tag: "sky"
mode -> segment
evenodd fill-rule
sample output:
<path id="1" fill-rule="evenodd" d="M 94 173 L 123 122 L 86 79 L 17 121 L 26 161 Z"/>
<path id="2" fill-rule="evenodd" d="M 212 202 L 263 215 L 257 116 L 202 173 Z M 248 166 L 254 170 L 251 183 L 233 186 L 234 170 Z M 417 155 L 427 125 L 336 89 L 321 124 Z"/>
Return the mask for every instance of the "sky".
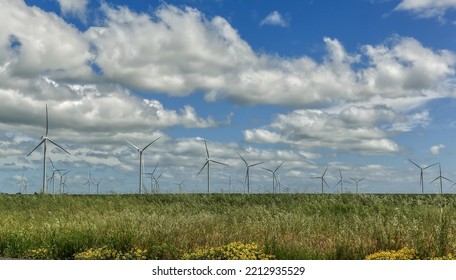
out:
<path id="1" fill-rule="evenodd" d="M 126 139 L 141 149 L 156 139 L 143 153 L 144 172 L 159 177 L 158 185 L 145 173 L 143 177 L 145 191 L 204 193 L 208 191 L 207 180 L 205 139 L 211 159 L 229 165 L 210 164 L 210 192 L 241 193 L 247 192 L 245 159 L 249 165 L 261 163 L 250 168 L 249 192 L 254 193 L 273 192 L 272 174 L 266 169 L 277 170 L 277 191 L 284 193 L 322 193 L 322 174 L 325 193 L 356 192 L 355 180 L 360 180 L 357 191 L 365 193 L 421 193 L 419 169 L 440 162 L 442 176 L 456 183 L 456 166 L 454 140 L 456 133 L 456 0 L 357 0 L 353 1 L 323 0 L 284 1 L 196 0 L 167 1 L 85 0 L 0 0 L 0 193 L 33 193 L 42 190 L 43 146 L 35 150 L 46 130 L 46 105 L 48 109 L 49 138 L 69 152 L 48 143 L 47 176 L 55 178 L 48 183 L 49 193 L 60 192 L 60 173 L 66 193 L 87 194 L 100 193 L 137 193 L 139 186 L 139 152 Z M 424 189 L 427 194 L 440 192 L 439 180 L 429 183 L 440 175 L 438 164 L 424 170 Z M 456 193 L 452 182 L 443 180 L 443 193 Z"/>

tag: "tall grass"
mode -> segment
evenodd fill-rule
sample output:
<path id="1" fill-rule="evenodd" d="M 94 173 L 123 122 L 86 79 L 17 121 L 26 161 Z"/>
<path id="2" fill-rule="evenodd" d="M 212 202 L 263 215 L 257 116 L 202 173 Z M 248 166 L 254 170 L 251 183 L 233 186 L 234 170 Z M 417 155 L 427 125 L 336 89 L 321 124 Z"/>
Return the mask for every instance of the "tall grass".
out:
<path id="1" fill-rule="evenodd" d="M 183 194 L 161 195 L 114 195 L 110 196 L 44 195 L 0 195 L 0 256 L 11 258 L 28 258 L 32 250 L 46 248 L 46 259 L 72 259 L 76 253 L 105 246 L 120 251 L 127 251 L 134 247 L 147 249 L 151 259 L 179 259 L 185 254 L 207 246 L 219 246 L 237 241 L 245 243 L 255 242 L 266 247 L 267 253 L 273 254 L 279 259 L 362 259 L 367 255 L 382 250 L 396 250 L 404 247 L 415 248 L 420 258 L 425 259 L 456 252 L 456 195 L 358 195 L 354 194 L 326 195 L 300 194 L 264 195 L 195 195 Z"/>

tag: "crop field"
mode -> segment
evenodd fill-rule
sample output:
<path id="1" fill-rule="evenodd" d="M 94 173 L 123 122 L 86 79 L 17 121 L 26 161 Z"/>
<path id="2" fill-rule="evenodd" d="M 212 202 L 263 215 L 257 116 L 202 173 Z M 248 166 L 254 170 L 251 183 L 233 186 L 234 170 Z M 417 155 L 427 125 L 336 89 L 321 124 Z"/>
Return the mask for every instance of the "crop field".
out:
<path id="1" fill-rule="evenodd" d="M 235 242 L 246 244 L 255 243 L 266 253 L 278 259 L 364 259 L 367 255 L 384 250 L 398 250 L 406 247 L 413 248 L 421 259 L 429 259 L 456 253 L 456 195 L 427 195 L 333 194 L 329 195 L 305 194 L 256 195 L 226 194 L 200 195 L 196 194 L 154 195 L 0 195 L 0 258 L 38 259 L 72 259 L 84 252 L 93 254 L 92 259 L 97 254 L 107 254 L 113 258 L 166 259 L 182 259 L 185 255 L 204 248 L 221 246 Z"/>

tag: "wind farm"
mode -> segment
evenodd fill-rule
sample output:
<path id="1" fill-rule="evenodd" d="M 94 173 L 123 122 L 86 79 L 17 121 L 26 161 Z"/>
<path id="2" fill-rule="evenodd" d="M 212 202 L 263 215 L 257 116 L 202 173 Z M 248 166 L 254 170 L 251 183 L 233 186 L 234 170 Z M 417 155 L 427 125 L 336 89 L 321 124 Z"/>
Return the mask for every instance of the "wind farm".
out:
<path id="1" fill-rule="evenodd" d="M 179 168 L 179 166 L 169 166 L 158 174 L 156 172 L 160 161 L 158 160 L 152 172 L 144 172 L 144 152 L 162 137 L 157 137 L 141 148 L 125 138 L 122 138 L 127 144 L 135 149 L 139 156 L 138 185 L 137 194 L 157 194 L 161 192 L 159 181 L 163 174 L 167 180 L 166 192 L 182 193 L 182 186 L 184 181 L 189 181 L 198 177 L 206 168 L 206 193 L 212 193 L 211 182 L 211 172 L 213 164 L 222 166 L 226 168 L 217 171 L 227 174 L 227 182 L 223 183 L 218 175 L 217 185 L 228 184 L 228 192 L 232 194 L 232 177 L 236 177 L 232 172 L 239 172 L 238 164 L 234 163 L 235 158 L 227 158 L 228 164 L 212 158 L 209 151 L 207 139 L 197 137 L 197 141 L 204 141 L 204 148 L 206 157 L 204 163 L 197 173 L 195 177 L 188 177 L 179 183 L 172 182 L 174 168 Z M 69 156 L 73 155 L 49 137 L 49 117 L 48 106 L 45 105 L 45 133 L 41 138 L 40 143 L 30 152 L 25 156 L 28 157 L 43 145 L 43 179 L 40 193 L 47 194 L 68 193 L 68 186 L 67 179 L 70 168 L 57 168 L 54 162 L 48 154 L 49 142 Z M 327 166 L 321 176 L 312 176 L 311 178 L 320 180 L 319 187 L 314 186 L 314 193 L 319 188 L 321 194 L 327 193 L 360 193 L 359 185 L 366 177 L 357 178 L 352 175 L 349 182 L 343 178 L 341 168 Z M 268 162 L 258 157 L 254 159 L 253 163 L 247 160 L 240 152 L 235 152 L 245 167 L 244 180 L 236 180 L 242 183 L 237 192 L 252 194 L 251 168 L 257 166 L 271 174 L 272 182 L 271 188 L 260 187 L 259 182 L 253 182 L 257 185 L 255 193 L 262 189 L 267 193 L 280 194 L 280 184 L 277 173 L 286 162 L 276 159 L 272 162 L 279 163 L 273 168 L 267 168 L 259 166 Z M 436 163 L 421 166 L 411 159 L 406 160 L 420 170 L 419 183 L 421 194 L 426 194 L 424 173 L 439 165 L 439 174 L 428 184 L 439 183 L 438 193 L 444 194 L 443 180 L 453 184 L 446 190 L 451 192 L 454 181 L 442 175 L 441 163 Z M 87 177 L 83 180 L 83 186 L 87 186 L 87 194 L 92 194 L 92 185 L 97 187 L 96 194 L 100 194 L 99 187 L 101 180 L 93 180 L 90 169 Z M 328 171 L 335 173 L 336 168 L 339 174 L 338 178 L 332 189 L 328 183 Z M 23 174 L 20 180 L 15 183 L 20 186 L 19 192 L 24 192 L 30 184 L 29 180 L 25 181 Z M 296 186 L 294 193 L 307 193 L 312 184 L 305 186 Z M 161 158 L 160 146 L 150 152 L 154 158 Z M 143 181 L 143 175 L 148 175 L 150 179 L 150 185 L 149 192 Z M 266 174 L 256 173 L 254 177 L 263 181 L 267 180 Z M 355 190 L 351 192 L 348 188 L 344 188 L 344 184 L 354 184 Z M 52 172 L 47 175 L 47 162 L 51 162 Z M 105 186 L 104 194 L 109 193 L 109 186 Z M 289 174 L 294 171 L 289 168 L 285 171 Z M 289 191 L 291 184 L 286 184 Z M 219 187 L 220 191 L 224 192 L 223 187 Z M 50 185 L 53 190 L 48 190 Z M 173 189 L 172 185 L 178 187 Z M 74 154 L 79 153 L 74 150 Z M 80 187 L 72 190 L 81 189 Z M 67 192 L 63 191 L 66 187 Z"/>

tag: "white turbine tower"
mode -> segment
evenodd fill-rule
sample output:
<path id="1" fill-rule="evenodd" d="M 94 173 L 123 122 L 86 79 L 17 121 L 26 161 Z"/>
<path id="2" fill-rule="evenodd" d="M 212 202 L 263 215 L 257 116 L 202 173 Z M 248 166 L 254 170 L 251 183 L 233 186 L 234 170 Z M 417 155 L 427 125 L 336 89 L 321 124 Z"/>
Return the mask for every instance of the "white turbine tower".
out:
<path id="1" fill-rule="evenodd" d="M 278 170 L 285 162 L 283 162 L 273 170 L 272 169 L 262 168 L 265 170 L 271 173 L 272 173 L 272 183 L 273 193 L 276 193 L 276 188 L 278 184 L 278 179 L 276 175 L 276 173 Z"/>
<path id="2" fill-rule="evenodd" d="M 139 153 L 139 166 L 140 164 L 139 171 L 139 194 L 142 194 L 142 190 L 143 186 L 142 182 L 143 168 L 142 157 L 143 153 L 148 147 L 161 138 L 162 137 L 159 137 L 145 146 L 145 147 L 141 149 L 126 139 L 124 139 L 127 143 L 134 147 Z"/>
<path id="3" fill-rule="evenodd" d="M 356 193 L 359 193 L 358 183 L 365 179 L 365 177 L 364 177 L 360 179 L 358 179 L 350 177 L 350 179 L 351 179 L 355 182 L 356 188 Z"/>
<path id="4" fill-rule="evenodd" d="M 208 193 L 210 193 L 210 162 L 216 163 L 221 165 L 228 166 L 227 164 L 217 161 L 210 159 L 209 150 L 208 152 L 207 144 L 205 139 L 203 139 L 205 145 L 207 157 L 205 163 L 198 173 L 197 176 L 201 173 L 203 169 L 207 166 L 207 181 Z"/>
<path id="5" fill-rule="evenodd" d="M 329 186 L 324 178 L 325 175 L 328 169 L 328 168 L 327 166 L 323 174 L 321 174 L 323 175 L 318 177 L 318 176 L 313 177 L 313 179 L 321 179 L 321 185 L 322 195 L 324 192 L 324 185 L 325 183 L 329 190 Z"/>
<path id="6" fill-rule="evenodd" d="M 245 180 L 247 184 L 247 193 L 250 193 L 250 167 L 256 166 L 261 164 L 265 162 L 261 162 L 253 164 L 248 164 L 248 163 L 238 152 L 239 157 L 243 160 L 246 166 L 246 173 Z"/>
<path id="7" fill-rule="evenodd" d="M 340 179 L 335 186 L 336 188 L 340 183 L 341 193 L 343 193 L 343 182 L 350 183 L 352 182 L 344 180 L 343 179 L 342 174 L 340 169 L 339 168 Z"/>
<path id="8" fill-rule="evenodd" d="M 28 154 L 26 155 L 28 156 L 34 152 L 35 150 L 43 144 L 43 178 L 42 193 L 47 193 L 46 168 L 47 146 L 48 141 L 56 146 L 65 152 L 70 155 L 70 153 L 62 147 L 49 138 L 48 135 L 49 128 L 48 121 L 48 113 L 47 104 L 46 107 L 46 128 L 45 135 L 40 137 L 42 138 L 41 142 Z"/>
<path id="9" fill-rule="evenodd" d="M 423 195 L 424 193 L 424 170 L 425 170 L 438 164 L 439 163 L 434 163 L 434 164 L 423 167 L 422 167 L 410 159 L 407 160 L 416 166 L 416 167 L 420 169 L 420 185 L 422 192 Z"/>

